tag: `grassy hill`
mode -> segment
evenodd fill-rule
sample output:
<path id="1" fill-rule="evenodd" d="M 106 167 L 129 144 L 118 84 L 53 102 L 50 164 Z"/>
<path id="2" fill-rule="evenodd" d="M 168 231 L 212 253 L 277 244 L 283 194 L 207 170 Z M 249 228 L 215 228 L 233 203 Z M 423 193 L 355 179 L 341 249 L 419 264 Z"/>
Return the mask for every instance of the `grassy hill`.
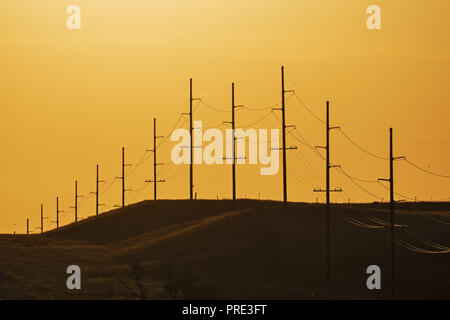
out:
<path id="1" fill-rule="evenodd" d="M 390 216 L 386 204 L 356 205 L 334 205 L 331 214 L 331 284 L 325 283 L 325 207 L 320 204 L 291 203 L 287 206 L 271 201 L 239 200 L 235 211 L 229 200 L 161 200 L 142 202 L 83 220 L 43 234 L 29 235 L 0 235 L 0 298 L 9 299 L 128 299 L 219 298 L 320 299 L 389 298 L 389 273 L 390 251 L 389 228 L 383 228 Z M 450 254 L 435 253 L 450 245 L 450 215 L 448 204 L 415 206 L 399 203 L 396 232 L 400 241 L 396 248 L 397 264 L 396 273 L 398 297 L 403 298 L 450 298 Z M 380 265 L 382 272 L 382 291 L 366 289 L 366 267 L 373 264 Z M 66 267 L 73 264 L 80 266 L 82 273 L 82 290 L 67 290 L 66 285 Z M 135 280 L 136 275 L 142 275 L 142 282 Z M 410 249 L 418 248 L 427 252 L 415 252 Z M 145 293 L 138 289 L 141 283 Z"/>

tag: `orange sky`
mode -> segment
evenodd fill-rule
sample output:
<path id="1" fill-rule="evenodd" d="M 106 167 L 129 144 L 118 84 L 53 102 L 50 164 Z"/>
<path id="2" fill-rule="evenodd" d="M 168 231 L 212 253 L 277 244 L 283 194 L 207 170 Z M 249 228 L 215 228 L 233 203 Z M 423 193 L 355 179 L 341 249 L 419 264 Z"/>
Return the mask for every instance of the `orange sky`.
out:
<path id="1" fill-rule="evenodd" d="M 167 135 L 181 113 L 188 111 L 188 77 L 194 78 L 194 95 L 215 107 L 229 109 L 231 101 L 231 82 L 236 82 L 236 103 L 251 106 L 269 106 L 280 101 L 280 65 L 286 66 L 286 89 L 295 89 L 298 96 L 320 117 L 324 119 L 326 99 L 330 99 L 332 125 L 338 125 L 353 139 L 369 151 L 382 156 L 388 156 L 388 127 L 393 126 L 396 133 L 412 139 L 433 142 L 450 141 L 449 120 L 450 23 L 447 18 L 450 2 L 446 0 L 347 1 L 329 0 L 300 1 L 288 0 L 172 0 L 141 1 L 137 0 L 56 1 L 4 0 L 0 3 L 0 141 L 2 151 L 0 162 L 0 216 L 0 232 L 25 232 L 27 216 L 33 229 L 39 226 L 40 203 L 45 203 L 46 229 L 54 227 L 56 195 L 60 197 L 63 211 L 73 204 L 74 179 L 78 179 L 80 193 L 87 197 L 95 188 L 95 164 L 100 163 L 101 178 L 110 181 L 121 174 L 121 147 L 126 146 L 126 162 L 137 164 L 145 149 L 152 149 L 153 117 L 158 117 L 158 134 Z M 297 178 L 289 171 L 289 201 L 315 201 L 318 194 L 312 192 L 313 187 L 325 187 L 315 171 L 324 177 L 324 163 L 317 155 L 288 135 L 288 145 L 298 145 L 299 151 L 288 151 L 288 164 L 303 178 Z M 388 176 L 388 163 L 361 152 L 337 131 L 332 131 L 331 161 L 356 178 L 371 180 Z M 396 191 L 407 196 L 428 200 L 450 197 L 450 180 L 424 174 L 403 162 L 396 162 Z M 395 152 L 429 170 L 449 175 L 450 144 L 428 144 L 414 143 L 395 136 Z M 259 176 L 259 166 L 242 165 L 237 167 L 237 196 L 282 199 L 281 175 Z M 195 166 L 195 188 L 200 198 L 231 197 L 231 166 Z M 292 97 L 286 102 L 288 124 L 294 124 L 311 145 L 324 145 L 324 127 Z M 158 187 L 161 198 L 188 198 L 188 166 L 162 168 L 162 177 L 168 181 Z M 333 201 L 376 201 L 335 169 L 332 173 L 332 184 L 343 188 L 345 193 L 333 195 Z M 152 163 L 150 159 L 137 168 L 127 179 L 127 187 L 137 191 L 152 174 Z M 230 113 L 219 113 L 200 105 L 194 116 L 209 127 L 231 119 Z M 382 30 L 370 32 L 366 27 L 366 9 L 371 3 L 381 6 Z M 66 9 L 71 3 L 81 6 L 82 24 L 81 31 L 66 30 Z M 237 127 L 246 125 L 264 116 L 268 111 L 238 110 Z M 101 198 L 110 207 L 121 202 L 120 183 L 116 182 Z M 152 186 L 127 195 L 130 203 L 153 197 Z M 386 200 L 389 192 L 376 184 L 360 182 L 363 187 Z M 95 212 L 92 195 L 79 210 L 79 217 L 87 217 Z M 159 161 L 168 163 L 173 143 L 169 141 L 159 150 Z M 256 127 L 279 128 L 279 123 L 271 115 Z M 62 224 L 73 221 L 73 210 L 62 215 Z M 304 165 L 302 155 L 313 168 Z"/>

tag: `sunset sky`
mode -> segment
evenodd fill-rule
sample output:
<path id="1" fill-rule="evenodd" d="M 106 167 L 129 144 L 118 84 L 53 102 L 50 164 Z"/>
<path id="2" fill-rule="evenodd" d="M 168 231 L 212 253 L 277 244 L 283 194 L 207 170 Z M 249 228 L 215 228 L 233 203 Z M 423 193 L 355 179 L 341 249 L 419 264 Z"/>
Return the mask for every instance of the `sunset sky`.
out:
<path id="1" fill-rule="evenodd" d="M 132 164 L 149 158 L 126 177 L 128 203 L 154 198 L 152 186 L 141 189 L 153 173 L 151 154 L 143 152 L 153 147 L 153 117 L 157 118 L 157 134 L 167 136 L 182 112 L 189 112 L 189 78 L 193 77 L 195 97 L 218 109 L 231 110 L 231 82 L 236 84 L 236 103 L 255 108 L 268 107 L 281 101 L 281 64 L 286 68 L 286 89 L 292 90 L 320 119 L 325 119 L 325 100 L 331 101 L 331 122 L 366 150 L 381 157 L 389 156 L 388 127 L 394 127 L 394 152 L 427 170 L 450 176 L 449 88 L 450 62 L 450 2 L 446 0 L 213 0 L 72 0 L 1 0 L 0 5 L 0 189 L 0 233 L 25 232 L 28 217 L 34 232 L 39 225 L 40 203 L 44 203 L 47 230 L 54 227 L 56 196 L 60 198 L 63 225 L 73 221 L 74 181 L 78 179 L 81 206 L 78 215 L 85 218 L 95 213 L 95 165 L 100 164 L 100 178 L 106 181 L 103 191 L 121 171 L 121 147 L 126 147 L 126 162 Z M 293 137 L 296 133 L 288 134 L 287 146 L 295 145 L 300 149 L 288 151 L 288 197 L 290 201 L 323 201 L 313 188 L 324 188 L 325 162 L 312 151 Z M 362 151 L 348 141 L 339 130 L 331 132 L 331 163 L 340 165 L 350 176 L 369 181 L 389 177 L 389 164 Z M 421 172 L 403 160 L 395 163 L 396 193 L 421 200 L 450 198 L 450 180 Z M 238 165 L 237 170 L 237 196 L 282 200 L 282 175 L 264 176 L 259 175 L 259 165 Z M 231 198 L 231 165 L 195 165 L 194 185 L 199 198 Z M 325 127 L 302 106 L 294 95 L 286 101 L 287 124 L 294 125 L 311 146 L 325 144 Z M 159 171 L 166 182 L 158 185 L 160 198 L 189 198 L 189 166 L 166 166 Z M 332 195 L 332 201 L 377 201 L 376 197 L 360 189 L 335 168 L 331 176 L 333 186 L 342 187 L 345 192 Z M 205 126 L 215 126 L 231 119 L 231 113 L 215 111 L 200 103 L 193 117 Z M 245 126 L 266 116 L 271 109 L 255 111 L 241 109 L 236 112 L 236 127 Z M 108 210 L 121 202 L 121 183 L 117 180 L 100 198 Z M 374 3 L 381 8 L 382 30 L 368 30 L 366 8 Z M 81 30 L 68 30 L 66 9 L 71 3 L 81 7 Z M 365 189 L 387 201 L 388 191 L 375 182 L 357 182 Z M 174 142 L 166 141 L 158 151 L 158 161 L 168 164 Z M 254 128 L 281 128 L 275 117 L 269 115 Z"/>

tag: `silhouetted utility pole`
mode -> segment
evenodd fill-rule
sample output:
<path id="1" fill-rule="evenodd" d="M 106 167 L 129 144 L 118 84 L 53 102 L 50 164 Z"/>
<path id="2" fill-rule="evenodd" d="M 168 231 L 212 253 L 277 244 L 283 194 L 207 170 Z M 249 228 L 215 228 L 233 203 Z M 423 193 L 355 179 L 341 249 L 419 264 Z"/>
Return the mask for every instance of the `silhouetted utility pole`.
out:
<path id="1" fill-rule="evenodd" d="M 99 213 L 99 206 L 103 206 L 103 204 L 99 204 L 99 183 L 102 183 L 106 181 L 102 180 L 99 180 L 99 166 L 97 163 L 96 168 L 96 190 L 95 192 L 91 192 L 91 194 L 95 194 L 96 196 L 96 215 L 100 214 Z"/>
<path id="2" fill-rule="evenodd" d="M 56 201 L 56 226 L 58 230 L 59 226 L 59 214 L 63 212 L 64 211 L 60 211 L 59 208 L 59 199 L 57 196 Z"/>
<path id="3" fill-rule="evenodd" d="M 78 220 L 78 198 L 83 197 L 82 195 L 78 195 L 77 186 L 78 186 L 77 183 L 77 179 L 75 182 L 75 206 L 70 208 L 74 208 L 75 212 L 75 222 L 79 221 Z"/>
<path id="4" fill-rule="evenodd" d="M 154 157 L 153 176 L 153 180 L 145 180 L 145 182 L 153 182 L 154 184 L 154 200 L 157 200 L 157 183 L 164 182 L 166 181 L 164 180 L 157 180 L 157 178 L 156 169 L 158 165 L 163 165 L 163 163 L 157 163 L 157 151 L 156 140 L 159 138 L 163 138 L 163 136 L 157 136 L 156 133 L 156 118 L 154 118 L 154 145 L 153 150 L 148 150 L 146 151 L 153 152 Z"/>
<path id="5" fill-rule="evenodd" d="M 193 92 L 192 83 L 192 78 L 190 78 L 190 100 L 189 98 L 190 105 L 190 109 L 189 113 L 182 113 L 182 115 L 187 115 L 189 116 L 190 128 L 190 147 L 189 145 L 190 151 L 190 188 L 189 186 L 190 194 L 190 200 L 193 200 L 194 195 L 193 188 L 194 187 L 193 180 L 193 119 L 192 115 L 193 111 L 193 101 L 197 100 L 201 100 L 198 98 L 193 98 L 192 90 Z"/>
<path id="6" fill-rule="evenodd" d="M 78 208 L 78 196 L 79 198 L 77 191 L 77 181 L 75 181 L 75 204 L 74 208 L 75 212 L 75 222 L 77 222 L 78 218 L 77 212 Z"/>
<path id="7" fill-rule="evenodd" d="M 41 225 L 40 230 L 41 228 L 41 233 L 43 233 L 43 204 L 41 204 Z"/>
<path id="8" fill-rule="evenodd" d="M 272 110 L 281 110 L 282 112 L 282 148 L 281 148 L 283 152 L 283 200 L 284 204 L 287 204 L 287 189 L 286 154 L 286 150 L 291 149 L 296 149 L 296 147 L 292 147 L 286 148 L 286 128 L 289 127 L 295 127 L 293 126 L 286 126 L 285 115 L 285 93 L 292 92 L 294 92 L 294 90 L 285 90 L 284 73 L 284 66 L 281 67 L 282 89 L 281 91 L 282 95 L 282 107 L 280 108 L 275 108 Z"/>
<path id="9" fill-rule="evenodd" d="M 330 168 L 339 167 L 339 165 L 330 165 L 330 141 L 329 137 L 331 129 L 337 129 L 340 127 L 330 127 L 329 114 L 329 100 L 326 103 L 326 146 L 316 146 L 316 148 L 322 148 L 326 150 L 326 189 L 314 189 L 314 192 L 326 192 L 326 281 L 330 282 L 331 278 L 330 271 L 330 212 L 330 192 L 342 192 L 342 189 L 336 188 L 330 191 Z"/>
<path id="10" fill-rule="evenodd" d="M 27 217 L 27 236 L 29 233 L 29 220 Z"/>
<path id="11" fill-rule="evenodd" d="M 236 207 L 236 159 L 237 161 L 236 152 L 236 147 L 235 126 L 235 108 L 239 108 L 244 106 L 242 105 L 235 106 L 235 87 L 233 82 L 232 84 L 232 121 L 230 122 L 223 122 L 231 124 L 232 128 L 232 182 L 232 191 L 233 205 L 233 209 L 237 208 Z"/>
<path id="12" fill-rule="evenodd" d="M 122 147 L 122 176 L 120 177 L 115 177 L 122 180 L 122 207 L 126 206 L 125 205 L 125 193 L 129 191 L 131 191 L 131 189 L 125 189 L 125 167 L 127 166 L 131 166 L 131 164 L 125 164 L 125 149 L 126 148 Z"/>
<path id="13" fill-rule="evenodd" d="M 126 206 L 125 205 L 125 154 L 124 147 L 122 147 L 122 207 Z"/>
<path id="14" fill-rule="evenodd" d="M 397 157 L 393 156 L 393 130 L 391 127 L 389 131 L 390 133 L 390 152 L 389 150 L 390 155 L 389 159 L 390 163 L 390 179 L 383 179 L 381 178 L 377 180 L 386 181 L 390 181 L 390 222 L 391 244 L 391 298 L 394 299 L 395 297 L 395 233 L 394 235 L 395 226 L 394 215 L 395 211 L 394 188 L 394 168 L 393 166 L 394 160 L 405 159 L 405 156 Z"/>

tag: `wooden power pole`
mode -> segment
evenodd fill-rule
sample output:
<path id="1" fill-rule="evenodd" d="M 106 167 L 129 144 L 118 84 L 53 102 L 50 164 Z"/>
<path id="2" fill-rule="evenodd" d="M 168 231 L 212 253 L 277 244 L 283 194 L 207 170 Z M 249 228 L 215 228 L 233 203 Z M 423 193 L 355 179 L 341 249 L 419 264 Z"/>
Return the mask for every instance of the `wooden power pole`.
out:
<path id="1" fill-rule="evenodd" d="M 153 139 L 154 143 L 153 150 L 146 150 L 152 152 L 153 152 L 154 157 L 153 176 L 153 180 L 145 180 L 145 182 L 153 182 L 154 184 L 154 200 L 157 200 L 157 183 L 165 182 L 165 180 L 158 180 L 157 177 L 157 166 L 162 165 L 164 164 L 162 163 L 157 163 L 157 149 L 156 142 L 158 138 L 163 138 L 163 136 L 157 136 L 156 133 L 156 118 L 154 118 L 154 135 Z"/>
<path id="2" fill-rule="evenodd" d="M 99 203 L 99 184 L 105 182 L 104 180 L 99 180 L 99 166 L 97 163 L 96 168 L 96 190 L 95 192 L 91 192 L 91 194 L 95 194 L 96 198 L 96 215 L 100 214 L 99 213 L 99 207 L 103 205 Z"/>
<path id="3" fill-rule="evenodd" d="M 77 222 L 78 218 L 78 198 L 79 198 L 77 190 L 77 181 L 75 181 L 75 204 L 74 208 L 75 212 L 75 222 Z"/>
<path id="4" fill-rule="evenodd" d="M 41 204 L 41 213 L 40 217 L 41 215 L 40 222 L 41 220 L 41 224 L 40 228 L 42 234 L 43 232 L 43 218 L 44 220 L 43 213 L 43 204 Z"/>
<path id="5" fill-rule="evenodd" d="M 59 214 L 63 212 L 59 210 L 59 197 L 56 197 L 56 227 L 58 230 L 59 226 Z"/>
<path id="6" fill-rule="evenodd" d="M 286 126 L 285 103 L 285 94 L 289 92 L 295 92 L 292 90 L 285 90 L 284 67 L 283 65 L 281 68 L 281 82 L 282 104 L 282 108 L 275 108 L 272 110 L 281 110 L 282 114 L 282 149 L 281 147 L 283 158 L 283 203 L 287 205 L 287 179 L 286 156 L 286 150 L 292 149 L 296 149 L 296 147 L 292 147 L 286 148 L 286 128 L 294 126 Z"/>
<path id="7" fill-rule="evenodd" d="M 125 164 L 125 149 L 126 148 L 122 147 L 122 176 L 118 177 L 115 177 L 122 180 L 122 207 L 125 207 L 125 193 L 129 191 L 131 191 L 131 189 L 125 189 L 125 167 L 130 166 L 132 165 L 130 164 Z"/>
<path id="8" fill-rule="evenodd" d="M 390 184 L 390 236 L 391 266 L 391 277 L 390 281 L 391 287 L 391 298 L 395 300 L 395 269 L 396 271 L 395 264 L 395 222 L 394 218 L 395 212 L 394 186 L 394 168 L 393 164 L 395 160 L 404 159 L 406 158 L 404 156 L 396 157 L 393 156 L 393 130 L 391 127 L 389 131 L 390 144 L 389 149 L 390 173 L 390 179 L 385 179 L 381 178 L 377 180 L 388 181 Z"/>
<path id="9" fill-rule="evenodd" d="M 330 168 L 339 167 L 339 165 L 330 165 L 330 130 L 335 129 L 339 129 L 339 127 L 330 127 L 329 110 L 329 101 L 326 102 L 326 146 L 316 146 L 316 148 L 321 148 L 326 150 L 326 189 L 314 189 L 314 192 L 326 192 L 326 240 L 326 280 L 328 284 L 331 280 L 330 261 L 330 249 L 331 245 L 330 240 L 330 192 L 342 192 L 342 189 L 336 188 L 330 191 Z"/>
<path id="10" fill-rule="evenodd" d="M 75 214 L 75 222 L 79 221 L 78 220 L 78 198 L 83 197 L 83 196 L 78 194 L 78 184 L 76 179 L 75 182 L 75 196 L 74 201 L 75 199 L 75 206 L 70 208 L 74 208 Z"/>
<path id="11" fill-rule="evenodd" d="M 124 147 L 122 147 L 122 207 L 126 206 L 125 205 L 125 154 Z"/>
<path id="12" fill-rule="evenodd" d="M 182 115 L 188 115 L 189 117 L 190 129 L 189 128 L 190 134 L 190 143 L 189 147 L 190 151 L 190 180 L 189 184 L 190 200 L 194 200 L 194 194 L 193 169 L 193 101 L 197 100 L 201 100 L 198 98 L 193 98 L 193 91 L 192 78 L 190 78 L 190 90 L 189 107 L 190 105 L 189 113 L 182 113 Z"/>
<path id="13" fill-rule="evenodd" d="M 223 122 L 231 124 L 232 128 L 232 191 L 233 205 L 233 209 L 237 208 L 236 207 L 236 159 L 237 161 L 236 152 L 236 146 L 235 125 L 235 112 L 236 108 L 239 108 L 244 106 L 242 105 L 235 105 L 235 85 L 236 84 L 232 83 L 232 121 L 230 122 Z"/>

